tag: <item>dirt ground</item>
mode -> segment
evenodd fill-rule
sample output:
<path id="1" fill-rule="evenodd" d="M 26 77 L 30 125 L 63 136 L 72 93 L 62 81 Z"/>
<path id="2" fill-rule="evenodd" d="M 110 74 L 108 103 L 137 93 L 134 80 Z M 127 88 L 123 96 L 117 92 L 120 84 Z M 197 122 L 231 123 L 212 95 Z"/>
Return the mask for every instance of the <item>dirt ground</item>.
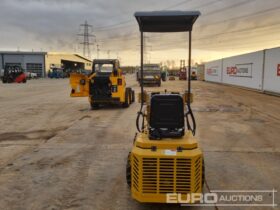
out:
<path id="1" fill-rule="evenodd" d="M 45 209 L 82 209 L 105 210 L 145 210 L 184 209 L 205 209 L 192 207 L 182 207 L 175 205 L 163 205 L 141 204 L 131 199 L 129 190 L 125 180 L 125 167 L 127 155 L 132 146 L 132 142 L 136 131 L 135 124 L 136 114 L 139 108 L 139 104 L 135 103 L 126 109 L 118 107 L 105 107 L 101 109 L 92 111 L 86 98 L 69 98 L 70 90 L 68 80 L 58 80 L 40 79 L 31 81 L 26 84 L 0 84 L 0 209 L 30 210 Z M 207 186 L 204 190 L 280 190 L 280 98 L 242 89 L 203 82 L 195 81 L 193 85 L 194 99 L 193 108 L 197 122 L 197 137 L 205 156 Z M 187 87 L 185 82 L 176 80 L 163 83 L 161 90 L 183 90 Z M 248 207 L 232 208 L 219 206 L 206 209 L 271 209 L 268 207 Z M 127 76 L 129 85 L 139 92 L 139 88 L 133 76 Z M 279 191 L 276 195 L 276 203 L 280 204 Z M 159 88 L 148 88 L 155 90 Z"/>

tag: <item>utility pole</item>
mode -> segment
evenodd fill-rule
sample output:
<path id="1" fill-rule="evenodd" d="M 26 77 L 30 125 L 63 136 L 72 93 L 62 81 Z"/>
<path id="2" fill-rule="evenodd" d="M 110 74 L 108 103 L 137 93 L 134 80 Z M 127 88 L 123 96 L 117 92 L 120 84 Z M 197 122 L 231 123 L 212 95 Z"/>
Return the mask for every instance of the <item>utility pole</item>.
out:
<path id="1" fill-rule="evenodd" d="M 185 60 L 180 60 L 180 69 L 186 68 L 185 67 Z"/>
<path id="2" fill-rule="evenodd" d="M 117 58 L 121 64 L 121 57 L 119 56 L 119 52 L 118 51 L 116 52 Z"/>
<path id="3" fill-rule="evenodd" d="M 82 37 L 83 39 L 83 41 L 79 44 L 83 45 L 83 56 L 89 58 L 90 60 L 91 56 L 90 46 L 94 44 L 93 43 L 90 38 L 93 37 L 95 37 L 96 36 L 92 34 L 93 26 L 88 24 L 86 20 L 85 23 L 80 25 L 80 26 L 82 29 L 83 33 L 79 34 L 78 33 L 78 37 Z"/>
<path id="4" fill-rule="evenodd" d="M 107 50 L 108 59 L 110 59 L 110 50 Z"/>
<path id="5" fill-rule="evenodd" d="M 148 45 L 149 38 L 148 36 L 144 36 L 144 61 L 149 64 L 151 59 L 151 55 L 148 51 L 148 50 L 146 49 L 151 48 L 152 51 L 152 46 L 150 45 Z"/>
<path id="6" fill-rule="evenodd" d="M 100 51 L 98 43 L 96 46 L 97 48 L 97 59 L 99 59 L 99 53 Z"/>

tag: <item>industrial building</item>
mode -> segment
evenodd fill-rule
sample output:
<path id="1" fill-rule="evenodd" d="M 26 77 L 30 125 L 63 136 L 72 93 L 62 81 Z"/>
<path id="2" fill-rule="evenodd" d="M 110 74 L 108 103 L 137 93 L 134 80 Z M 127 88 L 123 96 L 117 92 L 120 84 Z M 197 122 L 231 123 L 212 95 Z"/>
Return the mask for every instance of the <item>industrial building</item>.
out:
<path id="1" fill-rule="evenodd" d="M 46 77 L 48 71 L 52 68 L 61 68 L 75 70 L 79 69 L 92 70 L 92 61 L 84 57 L 77 54 L 66 53 L 52 52 L 37 52 L 5 51 L 0 51 L 0 69 L 4 69 L 5 65 L 21 65 L 23 69 L 29 72 L 36 73 L 38 77 Z"/>

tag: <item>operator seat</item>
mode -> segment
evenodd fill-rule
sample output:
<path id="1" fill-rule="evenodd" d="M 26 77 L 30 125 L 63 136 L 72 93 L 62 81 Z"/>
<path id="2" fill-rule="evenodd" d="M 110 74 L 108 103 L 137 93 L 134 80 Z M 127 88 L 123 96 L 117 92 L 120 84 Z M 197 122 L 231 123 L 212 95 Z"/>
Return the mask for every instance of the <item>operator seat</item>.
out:
<path id="1" fill-rule="evenodd" d="M 178 94 L 154 94 L 151 98 L 149 128 L 149 138 L 152 140 L 157 140 L 170 137 L 174 138 L 178 137 L 179 138 L 183 136 L 185 132 L 184 115 L 184 102 L 182 97 Z"/>

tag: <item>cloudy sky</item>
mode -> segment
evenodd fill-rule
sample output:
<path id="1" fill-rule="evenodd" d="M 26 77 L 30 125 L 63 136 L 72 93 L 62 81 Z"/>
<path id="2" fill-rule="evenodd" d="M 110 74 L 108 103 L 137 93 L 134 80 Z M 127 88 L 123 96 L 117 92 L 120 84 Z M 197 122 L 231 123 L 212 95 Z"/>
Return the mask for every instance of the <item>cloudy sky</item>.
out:
<path id="1" fill-rule="evenodd" d="M 169 10 L 200 10 L 202 15 L 198 20 L 194 28 L 193 41 L 193 57 L 196 62 L 200 62 L 262 49 L 280 46 L 280 0 L 274 0 L 167 0 L 76 0 L 0 0 L 0 50 L 42 51 L 62 51 L 82 53 L 82 48 L 79 44 L 82 40 L 77 37 L 82 28 L 78 26 L 86 21 L 93 26 L 92 33 L 96 36 L 91 40 L 95 43 L 91 48 L 92 58 L 97 57 L 97 43 L 100 49 L 99 58 L 110 58 L 119 57 L 123 65 L 139 65 L 139 33 L 137 24 L 133 16 L 135 11 Z M 179 60 L 187 57 L 186 33 L 176 34 L 147 34 L 146 41 L 147 48 L 146 60 L 152 62 L 158 62 L 166 60 L 175 60 L 179 66 Z"/>

